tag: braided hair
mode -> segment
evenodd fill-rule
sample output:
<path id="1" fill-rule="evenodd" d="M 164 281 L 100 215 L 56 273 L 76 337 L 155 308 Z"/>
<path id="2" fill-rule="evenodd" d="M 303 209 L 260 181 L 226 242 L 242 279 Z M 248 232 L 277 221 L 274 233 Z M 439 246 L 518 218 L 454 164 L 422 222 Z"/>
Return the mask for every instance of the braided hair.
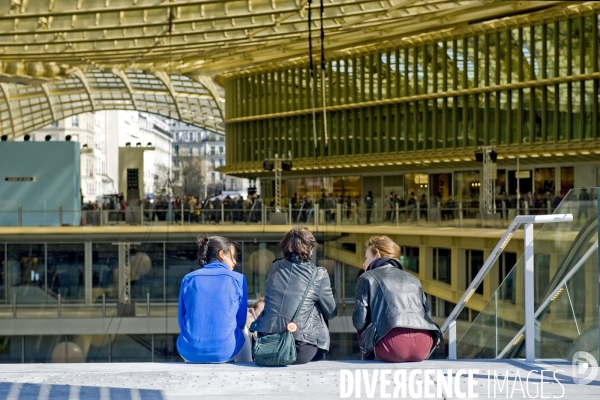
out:
<path id="1" fill-rule="evenodd" d="M 231 247 L 235 244 L 225 237 L 217 236 L 213 236 L 209 237 L 206 236 L 197 238 L 198 250 L 198 264 L 200 268 L 203 268 L 204 266 L 217 258 L 220 251 L 226 254 L 231 252 Z"/>

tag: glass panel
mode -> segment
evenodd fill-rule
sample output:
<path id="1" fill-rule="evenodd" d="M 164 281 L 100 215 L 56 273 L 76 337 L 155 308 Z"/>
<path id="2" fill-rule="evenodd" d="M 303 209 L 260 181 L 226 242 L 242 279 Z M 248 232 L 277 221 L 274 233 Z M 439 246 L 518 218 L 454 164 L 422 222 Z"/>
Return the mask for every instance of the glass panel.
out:
<path id="1" fill-rule="evenodd" d="M 68 356 L 75 353 L 75 349 L 73 345 L 69 346 L 69 344 L 65 345 L 66 336 L 62 335 L 45 335 L 41 336 L 25 336 L 24 339 L 25 344 L 24 349 L 24 363 L 31 363 L 65 362 L 65 357 L 67 362 L 69 358 Z"/>
<path id="2" fill-rule="evenodd" d="M 414 271 L 412 272 L 419 273 L 419 251 L 420 251 L 419 247 L 401 246 L 401 252 L 400 261 L 405 270 Z"/>
<path id="3" fill-rule="evenodd" d="M 179 354 L 177 350 L 176 343 L 178 335 L 176 334 L 154 334 L 154 362 L 183 362 L 183 360 Z"/>
<path id="4" fill-rule="evenodd" d="M 484 95 L 486 96 L 487 116 L 487 129 L 488 145 L 497 145 L 497 123 L 499 115 L 498 98 L 499 98 L 498 93 L 491 93 Z"/>
<path id="5" fill-rule="evenodd" d="M 152 339 L 151 335 L 130 335 L 118 334 L 114 336 L 112 344 L 111 354 L 112 362 L 152 362 Z"/>
<path id="6" fill-rule="evenodd" d="M 519 90 L 513 90 L 508 92 L 508 100 L 511 102 L 507 105 L 507 109 L 510 113 L 509 118 L 510 118 L 509 129 L 509 143 L 514 144 L 519 144 L 519 131 L 522 126 L 521 122 L 521 115 L 520 100 L 519 96 L 520 92 Z"/>
<path id="7" fill-rule="evenodd" d="M 570 84 L 571 94 L 571 108 L 570 112 L 571 120 L 571 131 L 570 140 L 581 140 L 582 116 L 582 111 L 583 111 L 581 102 L 583 93 L 582 94 L 582 89 L 586 90 L 585 89 L 585 82 L 575 82 Z"/>
<path id="8" fill-rule="evenodd" d="M 407 145 L 406 150 L 410 151 L 414 150 L 415 134 L 414 136 L 415 125 L 416 121 L 415 120 L 414 112 L 415 106 L 414 101 L 409 103 L 405 104 L 405 112 L 407 113 L 407 117 L 404 120 L 408 122 L 406 127 L 407 133 L 406 139 Z"/>
<path id="9" fill-rule="evenodd" d="M 264 296 L 266 292 L 266 280 L 267 274 L 270 269 L 272 262 L 277 258 L 282 257 L 280 246 L 274 242 L 264 242 L 256 243 L 244 242 L 243 247 L 243 273 L 246 277 L 248 288 L 248 294 L 250 298 L 259 298 Z"/>
<path id="10" fill-rule="evenodd" d="M 147 293 L 150 293 L 151 300 L 164 300 L 164 283 L 163 243 L 142 243 L 141 245 L 132 247 L 130 260 L 131 268 L 131 293 L 132 301 L 138 301 L 145 302 L 147 299 Z M 178 286 L 176 282 L 171 282 L 174 286 Z M 189 251 L 195 255 L 195 251 Z"/>
<path id="11" fill-rule="evenodd" d="M 451 284 L 451 249 L 439 248 L 433 248 L 433 279 L 446 283 Z"/>
<path id="12" fill-rule="evenodd" d="M 444 105 L 444 116 L 442 120 L 444 122 L 445 132 L 445 148 L 449 149 L 453 147 L 453 107 L 455 102 L 453 97 L 443 99 Z"/>
<path id="13" fill-rule="evenodd" d="M 597 209 L 595 201 L 586 200 L 592 198 L 586 191 L 575 189 L 570 192 L 554 213 L 572 213 L 575 217 L 573 223 L 545 224 L 536 236 L 534 243 L 536 311 L 538 318 L 536 338 L 538 342 L 536 356 L 540 358 L 562 358 L 570 360 L 576 350 L 588 351 L 597 349 L 598 294 L 597 279 L 597 249 L 593 250 L 592 256 L 586 261 L 579 262 L 597 238 Z M 523 292 L 514 288 L 523 287 L 523 256 L 507 275 L 507 255 L 500 259 L 499 277 L 504 279 L 496 292 L 458 343 L 457 353 L 459 358 L 494 358 L 499 355 L 503 358 L 523 357 L 524 352 L 524 335 L 520 331 L 524 325 L 523 314 Z M 537 308 L 549 303 L 549 308 Z M 552 254 L 545 254 L 549 249 L 553 249 Z M 562 283 L 565 278 L 568 282 L 565 287 Z M 577 236 L 570 232 L 580 232 Z M 589 340 L 595 335 L 595 340 Z"/>
<path id="14" fill-rule="evenodd" d="M 456 134 L 456 147 L 462 147 L 463 145 L 465 127 L 464 112 L 465 105 L 464 96 L 460 96 L 455 99 L 455 108 L 454 112 L 455 120 L 455 124 L 454 126 Z"/>
<path id="15" fill-rule="evenodd" d="M 593 34 L 595 21 L 597 17 L 596 15 L 592 16 L 584 17 L 584 24 L 583 41 L 582 46 L 584 53 L 583 57 L 584 69 L 584 73 L 591 73 L 595 71 L 594 64 L 594 38 Z M 598 40 L 596 37 L 596 43 Z"/>
<path id="16" fill-rule="evenodd" d="M 476 115 L 477 126 L 475 128 L 476 141 L 477 146 L 483 146 L 485 142 L 485 128 L 486 130 L 485 121 L 485 114 L 486 94 L 478 94 L 480 95 L 475 95 L 477 100 L 476 106 L 477 106 L 475 111 Z"/>
<path id="17" fill-rule="evenodd" d="M 504 32 L 500 32 L 498 36 L 499 38 L 498 49 L 497 49 L 499 61 L 499 84 L 504 84 L 508 83 L 508 77 L 510 73 L 509 68 L 509 63 L 511 51 L 510 47 L 510 31 L 506 31 Z"/>
<path id="18" fill-rule="evenodd" d="M 509 104 L 509 100 L 510 92 L 503 91 L 498 93 L 497 95 L 499 99 L 499 112 L 498 129 L 499 127 L 498 136 L 498 144 L 507 144 L 507 135 L 508 113 L 510 111 Z"/>
<path id="19" fill-rule="evenodd" d="M 558 24 L 558 40 L 557 44 L 558 52 L 558 76 L 568 76 L 569 74 L 571 60 L 569 58 L 569 44 L 570 39 L 568 36 L 568 21 L 560 21 Z"/>
<path id="20" fill-rule="evenodd" d="M 6 295 L 5 282 L 6 269 L 5 271 L 6 265 L 6 261 L 5 259 L 6 255 L 5 248 L 5 244 L 0 243 L 0 304 L 9 302 Z M 0 353 L 1 355 L 1 350 Z"/>
<path id="21" fill-rule="evenodd" d="M 180 284 L 184 276 L 193 271 L 199 268 L 197 262 L 197 244 L 193 243 L 165 243 L 165 284 L 166 290 L 165 297 L 167 302 L 177 302 L 179 297 Z"/>
<path id="22" fill-rule="evenodd" d="M 0 363 L 21 363 L 22 359 L 22 336 L 0 336 Z"/>
<path id="23" fill-rule="evenodd" d="M 556 65 L 557 65 L 556 52 L 556 39 L 558 36 L 557 23 L 553 22 L 547 24 L 546 33 L 546 78 L 552 78 L 557 76 Z"/>
<path id="24" fill-rule="evenodd" d="M 445 66 L 443 73 L 444 73 L 444 79 L 446 83 L 445 88 L 446 91 L 450 91 L 454 89 L 454 60 L 453 41 L 445 42 L 445 62 L 444 66 Z"/>
<path id="25" fill-rule="evenodd" d="M 590 139 L 594 138 L 594 131 L 593 133 L 594 122 L 593 120 L 595 112 L 598 112 L 594 108 L 594 81 L 590 80 L 583 83 L 584 87 L 584 96 L 585 106 L 585 114 L 582 116 L 584 125 L 583 129 L 584 139 Z"/>
<path id="26" fill-rule="evenodd" d="M 54 297 L 48 299 L 46 292 L 45 248 L 44 244 L 7 244 L 7 254 L 6 277 L 5 277 L 8 302 L 12 303 L 16 295 L 17 304 L 29 303 L 40 304 L 48 302 L 56 302 Z"/>
<path id="27" fill-rule="evenodd" d="M 531 121 L 532 117 L 531 102 L 531 94 L 534 89 L 523 89 L 519 91 L 522 98 L 520 107 L 521 107 L 520 115 L 522 116 L 521 135 L 521 143 L 531 143 Z"/>
<path id="28" fill-rule="evenodd" d="M 343 286 L 344 294 L 344 299 L 354 299 L 356 291 L 356 285 L 357 281 L 360 276 L 364 272 L 362 268 L 348 264 L 343 263 L 343 267 L 344 271 L 343 276 L 344 288 Z"/>
<path id="29" fill-rule="evenodd" d="M 47 244 L 48 295 L 55 298 L 60 294 L 61 296 L 61 301 L 84 302 L 84 246 L 82 242 L 78 244 Z"/>
<path id="30" fill-rule="evenodd" d="M 557 94 L 557 98 L 559 103 L 559 117 L 558 136 L 558 140 L 566 140 L 568 132 L 568 125 L 570 118 L 568 115 L 569 96 L 568 83 L 557 85 L 559 89 Z"/>
<path id="31" fill-rule="evenodd" d="M 577 18 L 570 20 L 571 28 L 570 36 L 571 38 L 571 74 L 579 74 L 583 72 L 582 56 L 582 52 L 580 48 L 581 40 L 580 35 L 583 35 L 581 21 L 579 18 Z"/>
<path id="32" fill-rule="evenodd" d="M 434 101 L 430 100 L 425 102 L 425 111 L 426 115 L 424 116 L 425 120 L 426 130 L 426 149 L 433 149 L 433 122 L 434 112 L 433 107 Z"/>
<path id="33" fill-rule="evenodd" d="M 92 248 L 92 302 L 102 302 L 102 294 L 105 294 L 106 301 L 115 301 L 119 299 L 118 286 L 118 246 L 106 243 L 93 243 Z"/>

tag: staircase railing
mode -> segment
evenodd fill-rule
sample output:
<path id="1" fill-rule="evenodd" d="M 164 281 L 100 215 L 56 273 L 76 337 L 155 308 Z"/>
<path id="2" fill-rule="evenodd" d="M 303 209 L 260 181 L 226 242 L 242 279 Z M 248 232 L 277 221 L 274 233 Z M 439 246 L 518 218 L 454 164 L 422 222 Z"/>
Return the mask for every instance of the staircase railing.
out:
<path id="1" fill-rule="evenodd" d="M 456 319 L 475 292 L 521 225 L 524 224 L 524 260 L 525 264 L 524 273 L 525 342 L 526 350 L 526 361 L 531 362 L 535 361 L 534 308 L 534 237 L 533 224 L 539 224 L 573 222 L 573 214 L 552 214 L 554 215 L 516 216 L 505 232 L 488 258 L 442 326 L 442 334 L 448 333 L 449 359 L 456 359 L 457 340 L 456 335 Z"/>

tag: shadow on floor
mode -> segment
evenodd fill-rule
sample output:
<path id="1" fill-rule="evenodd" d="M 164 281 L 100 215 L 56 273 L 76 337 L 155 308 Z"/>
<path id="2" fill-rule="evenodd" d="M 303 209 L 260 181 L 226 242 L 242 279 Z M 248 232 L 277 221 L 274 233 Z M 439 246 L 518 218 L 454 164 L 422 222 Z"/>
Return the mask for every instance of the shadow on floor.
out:
<path id="1" fill-rule="evenodd" d="M 0 399 L 5 400 L 37 400 L 40 398 L 46 398 L 49 400 L 63 400 L 67 399 L 74 400 L 165 400 L 161 391 L 157 390 L 141 389 L 113 388 L 86 386 L 56 385 L 45 385 L 26 383 L 0 382 Z"/>

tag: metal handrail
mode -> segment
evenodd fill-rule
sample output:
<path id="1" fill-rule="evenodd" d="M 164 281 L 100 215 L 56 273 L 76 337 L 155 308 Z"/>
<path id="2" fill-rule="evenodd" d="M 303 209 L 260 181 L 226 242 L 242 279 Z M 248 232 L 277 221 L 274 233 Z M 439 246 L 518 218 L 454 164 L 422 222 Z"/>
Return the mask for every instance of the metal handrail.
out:
<path id="1" fill-rule="evenodd" d="M 524 230 L 525 234 L 524 240 L 525 242 L 524 252 L 525 266 L 525 309 L 526 331 L 526 354 L 527 362 L 534 362 L 534 352 L 533 331 L 534 327 L 533 322 L 534 317 L 533 280 L 533 224 L 542 223 L 550 223 L 573 222 L 573 214 L 553 214 L 551 215 L 540 215 L 532 216 L 524 215 L 516 216 L 476 276 L 463 294 L 459 301 L 442 326 L 441 330 L 443 335 L 449 331 L 449 359 L 456 359 L 456 319 L 492 267 L 515 233 L 519 228 L 521 224 L 525 224 Z M 527 335 L 528 331 L 532 334 Z"/>

